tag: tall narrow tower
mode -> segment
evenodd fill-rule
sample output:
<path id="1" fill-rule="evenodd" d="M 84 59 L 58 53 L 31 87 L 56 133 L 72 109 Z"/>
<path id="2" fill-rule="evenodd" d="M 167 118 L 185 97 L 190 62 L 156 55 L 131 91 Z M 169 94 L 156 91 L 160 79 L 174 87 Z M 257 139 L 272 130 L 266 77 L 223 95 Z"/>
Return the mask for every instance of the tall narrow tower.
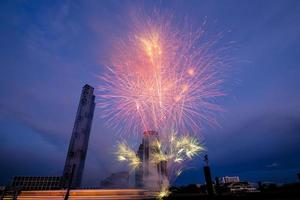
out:
<path id="1" fill-rule="evenodd" d="M 94 88 L 86 84 L 83 88 L 82 91 L 78 108 L 70 142 L 63 173 L 63 187 L 71 187 L 73 188 L 80 187 L 83 172 L 87 150 L 88 148 L 88 144 L 92 122 L 94 112 L 95 104 L 95 97 L 93 93 Z"/>
<path id="2" fill-rule="evenodd" d="M 167 163 L 166 161 L 162 161 L 159 163 L 154 164 L 150 161 L 153 159 L 153 154 L 161 150 L 157 147 L 157 142 L 159 142 L 159 137 L 158 132 L 154 131 L 145 131 L 143 135 L 143 139 L 141 144 L 140 145 L 137 154 L 141 162 L 141 165 L 136 168 L 135 175 L 135 184 L 137 188 L 141 188 L 156 189 L 160 188 L 167 174 Z"/>

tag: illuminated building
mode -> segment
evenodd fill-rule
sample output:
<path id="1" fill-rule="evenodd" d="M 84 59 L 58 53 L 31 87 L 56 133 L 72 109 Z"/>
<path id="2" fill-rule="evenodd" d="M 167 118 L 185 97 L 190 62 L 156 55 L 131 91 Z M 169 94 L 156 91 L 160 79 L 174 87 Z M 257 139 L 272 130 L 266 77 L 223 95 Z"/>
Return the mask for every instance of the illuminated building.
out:
<path id="1" fill-rule="evenodd" d="M 143 135 L 143 139 L 141 143 L 137 152 L 137 156 L 138 156 L 142 163 L 136 170 L 135 173 L 135 186 L 138 188 L 159 188 L 162 183 L 162 181 L 165 177 L 167 173 L 167 162 L 163 161 L 158 164 L 154 164 L 150 162 L 152 154 L 158 151 L 158 149 L 156 145 L 155 145 L 158 140 L 159 142 L 159 139 L 158 132 L 154 131 L 145 131 Z"/>
<path id="2" fill-rule="evenodd" d="M 224 176 L 226 177 L 222 177 L 222 181 L 223 183 L 227 183 L 240 182 L 240 180 L 238 176 Z"/>
<path id="3" fill-rule="evenodd" d="M 63 187 L 70 187 L 75 188 L 80 186 L 84 167 L 88 145 L 93 116 L 95 105 L 95 97 L 93 93 L 94 88 L 88 85 L 85 85 L 82 90 L 82 92 L 77 112 L 73 130 L 71 138 L 64 168 L 63 177 Z"/>

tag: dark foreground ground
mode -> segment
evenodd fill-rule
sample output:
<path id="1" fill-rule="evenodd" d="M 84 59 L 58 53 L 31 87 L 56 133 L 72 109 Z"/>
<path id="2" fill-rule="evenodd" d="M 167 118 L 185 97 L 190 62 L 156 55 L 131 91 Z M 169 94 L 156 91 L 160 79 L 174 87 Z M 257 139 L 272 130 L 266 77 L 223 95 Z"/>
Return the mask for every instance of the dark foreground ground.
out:
<path id="1" fill-rule="evenodd" d="M 257 189 L 251 191 L 253 192 L 247 192 L 243 191 L 239 193 L 232 194 L 225 188 L 220 187 L 216 190 L 217 194 L 211 196 L 207 196 L 205 187 L 196 187 L 195 185 L 191 185 L 183 187 L 177 188 L 171 188 L 172 194 L 168 197 L 164 199 L 169 200 L 186 200 L 184 199 L 192 200 L 196 199 L 207 200 L 300 200 L 300 182 L 294 183 L 286 184 L 279 186 L 275 184 L 271 184 L 267 185 L 263 184 Z"/>
<path id="2" fill-rule="evenodd" d="M 155 200 L 156 193 L 145 190 L 139 189 L 73 189 L 69 191 L 61 189 L 63 190 L 46 190 L 26 191 L 22 190 L 18 191 L 14 190 L 3 190 L 0 194 L 0 200 L 43 200 L 47 199 L 56 200 L 65 200 L 66 198 L 72 200 L 101 200 L 139 200 L 148 199 Z M 172 191 L 170 195 L 163 200 L 235 200 L 300 200 L 300 183 L 289 185 L 279 187 L 263 188 L 254 192 L 248 192 L 238 193 L 232 194 L 218 191 L 219 195 L 215 195 L 211 196 L 207 195 L 205 191 L 200 191 L 195 187 L 183 187 Z"/>
<path id="3" fill-rule="evenodd" d="M 299 192 L 291 193 L 263 193 L 247 194 L 227 195 L 219 195 L 213 196 L 211 197 L 207 195 L 196 194 L 190 193 L 192 194 L 172 194 L 165 200 L 200 200 L 198 199 L 205 200 L 300 200 L 300 190 Z"/>
<path id="4" fill-rule="evenodd" d="M 163 200 L 225 200 L 300 200 L 300 190 L 299 192 L 285 193 L 261 193 L 263 192 L 255 193 L 249 193 L 229 195 L 221 195 L 209 196 L 204 194 L 198 193 L 173 193 L 168 197 Z M 141 200 L 145 199 L 150 200 L 155 200 L 154 196 L 145 194 L 143 191 L 135 190 L 75 190 L 70 192 L 70 195 L 68 199 L 73 200 L 79 199 L 82 200 L 105 200 Z M 4 195 L 0 195 L 0 199 L 7 200 L 43 200 L 47 199 L 56 200 L 65 200 L 65 190 L 58 190 L 56 191 L 27 191 L 21 192 L 17 195 L 10 194 Z"/>

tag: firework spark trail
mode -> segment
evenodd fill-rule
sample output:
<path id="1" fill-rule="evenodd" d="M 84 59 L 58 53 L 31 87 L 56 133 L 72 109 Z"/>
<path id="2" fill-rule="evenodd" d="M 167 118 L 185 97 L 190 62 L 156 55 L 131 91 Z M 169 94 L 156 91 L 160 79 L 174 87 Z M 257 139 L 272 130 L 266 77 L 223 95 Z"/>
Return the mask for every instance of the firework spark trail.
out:
<path id="1" fill-rule="evenodd" d="M 222 50 L 215 47 L 218 40 L 206 40 L 203 26 L 196 30 L 188 26 L 177 24 L 172 20 L 163 17 L 154 19 L 148 18 L 144 20 L 134 19 L 133 27 L 127 36 L 118 41 L 114 47 L 114 52 L 111 57 L 111 61 L 106 67 L 105 73 L 99 77 L 100 81 L 98 88 L 98 107 L 102 108 L 103 116 L 109 125 L 126 136 L 138 136 L 146 130 L 153 130 L 158 131 L 164 140 L 156 141 L 156 149 L 151 158 L 151 163 L 156 164 L 167 161 L 167 180 L 163 182 L 161 189 L 157 197 L 161 199 L 170 194 L 168 190 L 169 184 L 175 180 L 181 173 L 186 162 L 205 150 L 198 141 L 199 133 L 204 123 L 216 125 L 215 111 L 223 111 L 214 101 L 217 97 L 226 95 L 221 91 L 220 86 L 223 82 L 222 76 L 225 63 L 222 56 L 217 53 Z M 119 161 L 127 161 L 132 170 L 142 164 L 140 159 L 136 155 L 134 150 L 129 147 L 126 142 L 120 142 L 116 153 Z M 164 131 L 172 129 L 177 130 L 172 132 Z M 191 134 L 182 134 L 188 132 Z"/>
<path id="2" fill-rule="evenodd" d="M 150 145 L 154 150 L 151 155 L 149 159 L 153 166 L 157 166 L 164 162 L 166 163 L 167 170 L 165 175 L 162 178 L 162 182 L 160 188 L 160 190 L 157 195 L 157 199 L 162 199 L 170 194 L 168 188 L 170 183 L 176 180 L 176 179 L 181 173 L 184 167 L 184 164 L 198 155 L 205 150 L 200 144 L 198 140 L 192 137 L 187 134 L 178 136 L 176 132 L 172 132 L 169 136 L 167 141 L 154 140 Z M 124 142 L 118 143 L 118 149 L 116 153 L 117 157 L 119 161 L 127 161 L 129 166 L 132 171 L 141 165 L 141 160 L 137 156 L 132 148 Z"/>
<path id="3" fill-rule="evenodd" d="M 198 155 L 206 149 L 202 146 L 196 138 L 190 136 L 189 134 L 179 135 L 173 131 L 168 135 L 167 141 L 160 141 L 156 140 L 154 146 L 156 146 L 157 151 L 153 153 L 151 158 L 151 162 L 156 165 L 163 162 L 167 163 L 167 173 L 165 177 L 162 182 L 161 188 L 157 195 L 157 199 L 162 199 L 170 195 L 171 193 L 169 190 L 169 184 L 175 181 L 182 172 L 184 168 L 185 163 L 193 158 Z"/>
<path id="4" fill-rule="evenodd" d="M 203 36 L 205 32 L 201 29 L 194 32 L 180 29 L 177 25 L 169 21 L 146 21 L 146 24 L 140 25 L 123 40 L 119 41 L 116 45 L 114 53 L 104 75 L 100 76 L 101 83 L 98 87 L 98 105 L 103 111 L 103 115 L 110 125 L 126 134 L 135 133 L 141 133 L 145 130 L 159 130 L 163 127 L 168 128 L 174 127 L 181 132 L 188 130 L 198 133 L 203 123 L 206 122 L 214 124 L 216 122 L 213 112 L 223 110 L 212 101 L 217 97 L 225 95 L 219 88 L 223 81 L 219 76 L 222 72 L 222 61 L 217 55 L 212 52 L 216 41 L 204 41 Z"/>
<path id="5" fill-rule="evenodd" d="M 131 149 L 127 143 L 126 142 L 122 142 L 118 144 L 117 148 L 118 148 L 116 153 L 117 157 L 118 160 L 122 162 L 124 161 L 128 162 L 128 163 L 132 170 L 133 170 L 142 164 L 140 160 L 136 155 L 135 151 Z"/>
<path id="6" fill-rule="evenodd" d="M 194 157 L 198 155 L 206 149 L 201 145 L 197 139 L 193 137 L 188 134 L 180 135 L 173 131 L 168 136 L 167 140 L 161 141 L 156 140 L 153 146 L 155 146 L 157 150 L 152 154 L 151 161 L 153 164 L 157 164 L 163 161 L 166 161 L 168 166 L 167 175 L 169 182 L 173 182 L 181 173 L 186 162 L 193 159 Z"/>
<path id="7" fill-rule="evenodd" d="M 160 200 L 164 199 L 164 198 L 169 196 L 171 193 L 169 190 L 169 185 L 167 184 L 165 185 L 163 185 L 160 192 L 158 194 L 156 198 L 156 199 Z"/>

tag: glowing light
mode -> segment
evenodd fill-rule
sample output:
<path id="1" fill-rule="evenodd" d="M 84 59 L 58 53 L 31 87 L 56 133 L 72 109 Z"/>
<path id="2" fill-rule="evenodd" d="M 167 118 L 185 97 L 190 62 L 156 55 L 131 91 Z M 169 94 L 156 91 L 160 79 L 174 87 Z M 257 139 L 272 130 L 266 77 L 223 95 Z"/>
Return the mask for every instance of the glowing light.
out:
<path id="1" fill-rule="evenodd" d="M 136 155 L 135 151 L 130 148 L 125 142 L 122 142 L 118 144 L 117 152 L 116 152 L 118 160 L 122 162 L 123 161 L 127 161 L 129 165 L 132 169 L 133 170 L 139 166 L 140 166 L 141 162 L 139 158 Z"/>
<path id="2" fill-rule="evenodd" d="M 188 71 L 187 71 L 190 76 L 194 76 L 195 74 L 195 72 L 193 68 L 189 68 Z"/>
<path id="3" fill-rule="evenodd" d="M 169 134 L 167 141 L 153 140 L 150 146 L 152 150 L 149 158 L 151 163 L 155 165 L 152 166 L 157 166 L 163 162 L 165 162 L 166 166 L 166 174 L 162 178 L 160 187 L 161 189 L 157 194 L 157 199 L 162 199 L 170 195 L 169 186 L 170 181 L 175 179 L 182 173 L 183 169 L 183 164 L 187 161 L 198 155 L 200 153 L 205 150 L 200 144 L 197 139 L 190 136 L 186 134 L 182 135 L 178 135 L 174 131 Z M 118 160 L 122 162 L 124 161 L 128 162 L 129 166 L 133 170 L 142 164 L 138 157 L 136 155 L 134 151 L 124 142 L 118 143 L 118 149 L 116 153 Z"/>
<path id="4" fill-rule="evenodd" d="M 160 192 L 158 194 L 156 198 L 159 200 L 161 200 L 165 198 L 166 197 L 168 197 L 171 193 L 169 190 L 168 185 L 163 185 Z"/>
<path id="5" fill-rule="evenodd" d="M 187 92 L 189 88 L 188 84 L 184 84 L 182 87 L 182 91 L 183 93 Z"/>
<path id="6" fill-rule="evenodd" d="M 169 137 L 167 141 L 160 142 L 157 140 L 151 145 L 156 147 L 154 148 L 158 150 L 152 153 L 151 162 L 158 164 L 162 161 L 167 161 L 171 166 L 173 162 L 179 164 L 186 161 L 191 159 L 196 156 L 201 152 L 205 150 L 206 149 L 202 146 L 200 144 L 196 138 L 192 137 L 187 134 L 178 137 L 176 132 L 172 132 Z"/>
<path id="7" fill-rule="evenodd" d="M 161 57 L 162 52 L 159 40 L 159 37 L 157 33 L 153 33 L 152 37 L 148 38 L 140 38 L 140 40 L 144 49 L 144 50 L 153 64 L 154 64 L 154 61 L 159 58 L 160 55 Z"/>

